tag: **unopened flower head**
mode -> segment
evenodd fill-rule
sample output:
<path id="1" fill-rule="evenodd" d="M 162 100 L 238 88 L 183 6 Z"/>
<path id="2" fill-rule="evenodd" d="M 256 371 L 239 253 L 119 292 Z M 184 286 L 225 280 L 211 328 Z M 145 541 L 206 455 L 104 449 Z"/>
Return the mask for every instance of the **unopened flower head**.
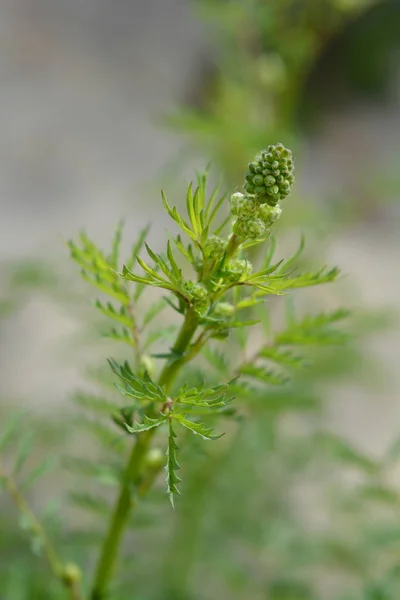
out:
<path id="1" fill-rule="evenodd" d="M 264 223 L 261 219 L 256 216 L 238 219 L 234 225 L 233 230 L 235 234 L 244 239 L 261 239 L 266 236 L 267 232 L 266 227 Z"/>
<path id="2" fill-rule="evenodd" d="M 231 214 L 238 217 L 239 219 L 249 217 L 256 214 L 259 206 L 259 202 L 254 195 L 248 195 L 242 194 L 237 192 L 232 195 L 230 199 L 231 209 Z"/>
<path id="3" fill-rule="evenodd" d="M 221 302 L 217 303 L 213 311 L 215 315 L 223 317 L 231 317 L 235 312 L 235 306 L 229 303 L 225 302 Z"/>
<path id="4" fill-rule="evenodd" d="M 209 237 L 205 246 L 205 252 L 208 258 L 215 258 L 222 257 L 226 249 L 227 241 L 220 237 L 215 235 Z"/>
<path id="5" fill-rule="evenodd" d="M 185 290 L 194 307 L 203 307 L 208 305 L 208 292 L 206 288 L 203 284 L 191 281 L 187 281 L 184 285 L 185 285 Z"/>
<path id="6" fill-rule="evenodd" d="M 252 270 L 252 264 L 246 259 L 237 258 L 230 261 L 227 266 L 227 270 L 231 273 L 231 278 L 235 281 L 239 280 L 242 276 L 246 276 L 251 274 Z"/>
<path id="7" fill-rule="evenodd" d="M 291 151 L 283 146 L 283 144 L 280 143 L 268 146 L 267 150 L 263 150 L 249 166 L 245 178 L 244 190 L 249 194 L 253 194 L 257 198 L 260 203 L 266 203 L 274 207 L 278 202 L 289 194 L 294 181 L 294 164 Z"/>
<path id="8" fill-rule="evenodd" d="M 275 223 L 280 217 L 282 213 L 282 210 L 279 205 L 271 206 L 267 204 L 260 205 L 257 215 L 259 219 L 261 219 L 266 227 L 269 227 Z"/>

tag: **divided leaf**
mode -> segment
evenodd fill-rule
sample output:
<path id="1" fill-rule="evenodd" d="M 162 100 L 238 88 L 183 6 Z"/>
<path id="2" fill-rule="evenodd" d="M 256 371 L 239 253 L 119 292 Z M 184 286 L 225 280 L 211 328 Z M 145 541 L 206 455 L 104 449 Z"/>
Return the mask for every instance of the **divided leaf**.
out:
<path id="1" fill-rule="evenodd" d="M 166 415 L 162 415 L 158 418 L 154 419 L 144 416 L 144 422 L 140 423 L 133 421 L 132 425 L 125 424 L 126 429 L 131 433 L 140 433 L 158 427 L 166 422 L 168 417 Z"/>
<path id="2" fill-rule="evenodd" d="M 226 394 L 234 380 L 233 380 L 225 384 L 223 384 L 209 388 L 205 388 L 204 385 L 192 388 L 182 387 L 177 393 L 175 401 L 180 404 L 215 409 L 224 407 L 233 400 L 233 397 L 228 397 Z"/>
<path id="3" fill-rule="evenodd" d="M 212 432 L 212 428 L 208 428 L 204 423 L 198 423 L 191 421 L 187 419 L 185 414 L 177 413 L 172 413 L 172 418 L 179 422 L 182 426 L 190 430 L 196 435 L 200 435 L 203 439 L 208 440 L 214 440 L 218 439 L 225 434 L 213 435 Z"/>
<path id="4" fill-rule="evenodd" d="M 265 383 L 273 385 L 283 385 L 289 381 L 289 377 L 281 373 L 266 368 L 262 366 L 251 364 L 245 364 L 240 367 L 240 373 L 245 376 L 250 377 L 259 381 Z"/>
<path id="5" fill-rule="evenodd" d="M 127 362 L 122 365 L 111 359 L 108 360 L 108 361 L 112 370 L 122 382 L 123 385 L 115 384 L 115 386 L 122 395 L 131 397 L 139 401 L 156 402 L 156 401 L 165 402 L 166 398 L 165 394 L 160 386 L 151 380 L 147 373 L 143 378 L 140 378 L 134 374 Z"/>
<path id="6" fill-rule="evenodd" d="M 177 485 L 181 480 L 175 471 L 180 470 L 180 466 L 177 461 L 176 453 L 179 447 L 175 440 L 176 436 L 172 426 L 172 420 L 169 420 L 169 428 L 168 445 L 166 454 L 167 458 L 167 463 L 165 468 L 167 472 L 167 476 L 166 480 L 167 484 L 167 492 L 172 506 L 174 509 L 174 498 L 175 494 L 180 494 Z"/>
<path id="7" fill-rule="evenodd" d="M 322 313 L 315 316 L 307 316 L 300 321 L 295 322 L 287 329 L 277 334 L 275 338 L 275 343 L 279 345 L 296 345 L 319 344 L 336 344 L 344 342 L 347 338 L 347 334 L 339 329 L 330 327 L 339 321 L 343 320 L 349 316 L 349 312 L 341 309 L 330 313 Z"/>

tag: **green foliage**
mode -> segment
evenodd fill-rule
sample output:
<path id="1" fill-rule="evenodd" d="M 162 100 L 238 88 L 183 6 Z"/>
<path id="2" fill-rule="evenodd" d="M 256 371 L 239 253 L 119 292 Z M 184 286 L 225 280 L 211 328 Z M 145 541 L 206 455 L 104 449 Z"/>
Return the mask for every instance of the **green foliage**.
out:
<path id="1" fill-rule="evenodd" d="M 249 263 L 249 250 L 254 244 L 254 238 L 236 234 L 237 211 L 230 223 L 224 217 L 229 211 L 228 195 L 221 195 L 217 187 L 208 195 L 206 174 L 198 174 L 195 190 L 190 184 L 186 196 L 186 214 L 170 206 L 163 194 L 165 209 L 181 231 L 168 240 L 165 252 L 154 252 L 146 242 L 146 229 L 125 261 L 120 258 L 122 228 L 119 224 L 108 253 L 100 250 L 85 234 L 69 245 L 71 255 L 81 268 L 83 277 L 100 296 L 94 304 L 103 321 L 112 323 L 108 336 L 129 346 L 108 360 L 111 376 L 95 372 L 96 390 L 77 390 L 72 399 L 79 412 L 65 425 L 76 434 L 81 431 L 89 452 L 83 457 L 78 451 L 62 460 L 62 467 L 74 477 L 75 486 L 67 495 L 67 501 L 107 529 L 103 532 L 84 527 L 66 538 L 66 548 L 73 548 L 73 560 L 81 563 L 85 581 L 81 590 L 78 571 L 59 558 L 48 560 L 55 576 L 74 598 L 103 599 L 110 589 L 111 575 L 125 529 L 142 528 L 151 536 L 152 522 L 165 522 L 170 535 L 174 536 L 174 519 L 167 515 L 158 481 L 161 470 L 165 467 L 167 495 L 178 513 L 188 511 L 186 501 L 194 508 L 212 506 L 218 496 L 233 497 L 208 533 L 189 519 L 185 527 L 190 529 L 194 538 L 212 540 L 214 527 L 219 533 L 244 520 L 249 538 L 259 535 L 260 507 L 252 506 L 251 491 L 256 484 L 253 471 L 262 469 L 265 447 L 272 455 L 266 478 L 274 490 L 275 472 L 311 462 L 311 446 L 335 464 L 350 465 L 366 478 L 357 493 L 374 502 L 396 502 L 397 495 L 375 478 L 381 473 L 381 465 L 334 434 L 319 430 L 299 441 L 273 466 L 275 449 L 281 443 L 280 420 L 287 413 L 297 414 L 318 407 L 317 393 L 308 386 L 307 375 L 320 358 L 308 350 L 316 346 L 322 355 L 324 347 L 340 344 L 343 352 L 348 339 L 348 311 L 341 310 L 297 317 L 292 309 L 281 327 L 271 327 L 272 309 L 265 299 L 281 303 L 290 290 L 337 280 L 338 269 L 321 269 L 302 274 L 297 265 L 305 242 L 286 260 L 278 255 L 274 238 L 269 233 L 275 222 L 269 223 L 267 239 L 256 241 L 267 245 L 262 260 Z M 313 597 L 313 586 L 303 586 L 296 573 L 285 582 L 273 570 L 262 585 L 271 597 Z M 21 432 L 19 419 L 13 420 L 0 439 L 0 448 L 18 436 L 19 449 L 10 473 L 18 478 L 32 451 L 32 437 Z M 297 539 L 289 541 L 266 529 L 264 542 L 286 557 L 303 551 Z M 141 574 L 141 557 L 136 556 L 135 583 L 138 597 L 150 598 L 152 593 L 145 566 Z M 22 522 L 33 534 L 35 551 L 46 551 L 47 537 L 30 515 Z M 87 579 L 89 547 L 100 546 L 100 554 L 91 588 Z M 159 568 L 160 587 L 176 598 L 174 575 Z M 244 474 L 242 481 L 224 479 L 224 465 L 231 459 Z M 264 499 L 272 506 L 279 506 L 278 517 L 283 523 L 289 514 L 283 496 Z M 28 474 L 27 486 L 47 471 L 48 459 Z M 201 474 L 202 499 L 193 501 L 192 490 Z M 332 540 L 317 541 L 326 553 L 334 554 Z M 178 327 L 165 322 L 167 310 L 181 321 Z M 145 292 L 151 287 L 162 294 L 149 303 Z M 192 552 L 181 558 L 189 574 Z M 253 341 L 250 325 L 257 334 L 264 328 L 264 336 Z M 397 452 L 395 444 L 388 455 L 387 464 Z M 138 256 L 145 248 L 150 264 Z M 233 512 L 246 505 L 247 516 Z M 351 554 L 346 546 L 334 556 Z M 178 533 L 173 546 L 181 553 Z M 217 440 L 226 433 L 223 443 L 203 444 Z M 126 589 L 122 574 L 117 588 Z M 251 522 L 251 514 L 258 515 L 258 524 Z M 292 558 L 285 558 L 290 573 Z M 184 482 L 178 475 L 181 463 Z M 127 590 L 131 584 L 127 567 Z M 121 597 L 129 597 L 129 592 L 121 591 Z M 184 493 L 178 503 L 179 487 Z M 245 217 L 257 219 L 255 212 Z"/>
<path id="2" fill-rule="evenodd" d="M 166 467 L 167 475 L 167 491 L 172 507 L 174 507 L 174 495 L 179 493 L 177 485 L 181 480 L 175 472 L 180 469 L 179 463 L 177 461 L 176 457 L 176 453 L 179 447 L 175 440 L 176 435 L 173 429 L 172 422 L 170 419 L 169 424 L 169 430 L 167 452 L 167 463 Z"/>

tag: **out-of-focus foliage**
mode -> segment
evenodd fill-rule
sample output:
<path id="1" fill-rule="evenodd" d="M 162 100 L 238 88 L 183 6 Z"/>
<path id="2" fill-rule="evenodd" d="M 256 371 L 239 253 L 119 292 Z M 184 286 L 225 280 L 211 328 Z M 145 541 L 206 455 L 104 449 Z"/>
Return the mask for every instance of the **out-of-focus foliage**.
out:
<path id="1" fill-rule="evenodd" d="M 252 305 L 268 343 L 258 345 L 258 352 L 242 365 L 240 359 L 246 345 L 252 350 L 250 330 L 233 327 L 229 346 L 218 341 L 204 348 L 204 363 L 185 369 L 179 382 L 182 403 L 195 397 L 198 411 L 208 411 L 199 382 L 218 386 L 238 361 L 243 382 L 232 383 L 237 405 L 242 407 L 233 418 L 226 437 L 216 445 L 204 447 L 190 431 L 180 433 L 179 449 L 184 481 L 180 485 L 183 496 L 174 515 L 167 506 L 163 480 L 152 491 L 133 517 L 123 559 L 120 564 L 118 582 L 111 592 L 118 598 L 131 598 L 132 588 L 140 599 L 190 598 L 204 600 L 216 594 L 222 598 L 331 598 L 343 600 L 350 575 L 355 588 L 354 600 L 368 600 L 369 590 L 399 583 L 384 558 L 378 565 L 369 565 L 377 543 L 366 525 L 370 501 L 374 509 L 381 501 L 396 502 L 397 492 L 384 481 L 387 466 L 396 460 L 398 448 L 396 443 L 382 462 L 370 457 L 324 426 L 322 394 L 334 389 L 364 364 L 356 345 L 346 341 L 346 333 L 335 325 L 348 316 L 343 310 L 310 317 L 297 316 L 289 303 L 282 323 L 271 322 L 272 312 L 263 304 Z M 128 437 L 122 435 L 110 418 L 119 414 L 116 425 L 132 422 L 126 406 L 130 394 L 143 394 L 131 375 L 114 367 L 122 377 L 124 398 L 117 394 L 108 371 L 92 371 L 93 386 L 75 392 L 73 399 L 79 410 L 74 417 L 63 416 L 61 429 L 76 440 L 73 454 L 67 445 L 68 456 L 56 464 L 34 460 L 34 451 L 44 445 L 56 456 L 61 424 L 51 416 L 47 437 L 45 425 L 17 417 L 1 428 L 2 457 L 24 495 L 52 465 L 54 473 L 71 473 L 72 490 L 60 503 L 56 513 L 43 511 L 42 519 L 64 560 L 78 562 L 86 576 L 92 570 L 90 556 L 97 553 L 129 445 Z M 152 306 L 142 300 L 144 280 L 132 270 L 144 238 L 133 248 L 124 277 L 136 281 L 135 314 L 131 310 L 125 283 L 104 266 L 117 266 L 119 241 L 107 255 L 83 234 L 77 244 L 70 244 L 71 254 L 84 270 L 83 275 L 103 296 L 94 304 L 104 323 L 111 320 L 118 327 L 115 337 L 120 341 L 122 328 L 127 327 L 122 346 L 136 346 L 135 327 L 150 326 L 166 303 L 157 299 Z M 3 561 L 3 584 L 11 598 L 30 598 L 62 597 L 61 585 L 42 586 L 45 575 L 19 546 L 24 540 L 7 522 L 2 529 L 4 548 L 12 537 L 14 550 Z M 152 357 L 133 354 L 139 369 L 138 381 L 154 368 L 153 360 L 170 354 L 167 335 L 162 336 L 162 348 Z M 163 266 L 178 296 L 180 291 L 174 282 L 174 260 L 148 251 L 157 268 Z M 356 502 L 358 513 L 351 526 L 358 536 L 372 536 L 368 544 L 355 544 L 353 536 L 341 533 Z M 40 557 L 44 541 L 26 519 L 20 522 Z M 357 486 L 347 491 L 338 478 L 344 469 L 357 476 Z M 325 575 L 338 577 L 337 593 L 322 589 Z M 260 271 L 265 274 L 273 261 L 274 245 L 271 241 Z M 160 449 L 155 447 L 149 459 L 149 468 L 159 469 Z M 177 246 L 194 265 L 195 258 L 176 237 Z M 314 511 L 327 515 L 327 522 L 315 527 Z M 301 500 L 305 486 L 310 488 L 307 506 Z M 170 216 L 188 228 L 173 208 Z M 33 461 L 25 476 L 23 469 L 25 460 Z M 331 347 L 340 342 L 340 357 Z M 151 268 L 150 284 L 159 271 Z M 292 273 L 289 283 L 301 278 Z M 286 264 L 295 263 L 298 252 Z M 150 268 L 141 260 L 143 270 Z M 7 488 L 7 476 L 1 480 Z"/>
<path id="2" fill-rule="evenodd" d="M 393 485 L 392 474 L 396 467 L 400 446 L 395 440 L 385 456 L 371 456 L 326 427 L 326 396 L 333 403 L 343 384 L 356 381 L 369 387 L 384 385 L 377 365 L 371 364 L 361 351 L 360 344 L 352 342 L 340 350 L 308 347 L 315 364 L 308 372 L 299 368 L 303 360 L 295 350 L 282 353 L 274 346 L 263 349 L 266 361 L 294 371 L 293 380 L 282 390 L 270 384 L 257 393 L 251 388 L 246 400 L 250 420 L 237 415 L 233 429 L 219 445 L 205 448 L 188 432 L 180 453 L 180 463 L 192 465 L 184 470 L 183 495 L 175 515 L 166 503 L 163 480 L 141 505 L 132 522 L 135 532 L 128 536 L 120 583 L 114 597 L 139 600 L 207 600 L 211 598 L 285 600 L 398 600 L 400 593 L 400 576 L 397 557 L 400 534 L 398 519 L 400 491 Z M 361 65 L 355 57 L 366 40 L 357 41 L 357 22 L 375 2 L 337 1 L 302 2 L 293 0 L 220 2 L 203 0 L 198 6 L 216 33 L 218 67 L 196 109 L 187 108 L 171 121 L 193 137 L 195 145 L 222 167 L 227 180 L 236 186 L 248 159 L 263 145 L 276 138 L 296 145 L 304 104 L 304 88 L 325 50 L 351 24 L 355 33 L 348 42 L 346 58 L 350 77 L 362 85 L 383 72 L 366 59 Z M 66 525 L 62 527 L 50 509 L 44 520 L 64 557 L 79 562 L 88 573 L 93 567 L 87 556 L 96 550 L 120 473 L 118 467 L 129 442 L 109 422 L 109 415 L 125 405 L 112 388 L 110 373 L 91 356 L 89 347 L 87 363 L 87 387 L 73 394 L 73 401 L 82 411 L 78 420 L 62 414 L 63 428 L 73 440 L 76 455 L 60 461 L 60 478 L 81 475 L 87 487 L 74 483 L 68 497 L 57 507 Z M 12 525 L 8 516 L 0 518 L 0 576 L 3 596 L 9 600 L 65 598 L 65 592 L 27 551 L 25 532 Z M 51 275 L 25 263 L 9 270 L 11 291 L 0 303 L 3 318 L 22 303 L 24 289 L 36 288 L 68 304 L 74 295 Z M 101 333 L 122 342 L 119 355 L 123 360 L 127 337 L 124 327 L 133 325 L 123 306 L 117 312 L 104 296 L 97 305 L 99 320 L 94 320 L 82 309 L 80 340 L 91 341 Z M 56 454 L 57 445 L 63 438 L 58 426 L 22 420 L 18 457 L 23 460 L 25 439 L 31 428 L 39 432 L 28 450 Z M 217 385 L 229 362 L 244 344 L 242 330 L 237 330 L 229 354 L 218 348 L 203 354 L 210 384 Z M 277 321 L 287 320 L 286 334 L 296 341 L 296 324 L 304 320 L 289 307 L 284 318 L 270 300 L 273 325 L 262 306 L 255 309 L 266 333 L 273 336 Z M 154 342 L 160 353 L 169 351 L 159 343 L 162 332 L 164 341 L 172 340 L 176 328 L 159 314 L 156 327 L 149 327 L 145 350 Z M 199 385 L 199 368 L 187 369 L 184 384 Z M 285 216 L 297 225 L 300 219 L 295 200 Z M 309 322 L 309 338 L 321 340 L 321 331 Z M 154 359 L 147 356 L 142 368 L 154 368 Z M 114 326 L 105 330 L 103 317 L 113 320 Z M 365 343 L 365 325 L 355 332 Z M 142 306 L 139 314 L 145 323 L 148 306 Z M 154 315 L 166 305 L 162 302 L 153 306 Z M 372 28 L 371 33 L 382 35 L 383 28 Z M 57 422 L 58 414 L 47 417 Z"/>
<path id="3" fill-rule="evenodd" d="M 304 0 L 275 0 L 268 2 L 261 0 L 197 0 L 197 6 L 211 33 L 215 55 L 215 67 L 203 92 L 198 107 L 182 109 L 168 120 L 176 129 L 191 137 L 195 144 L 212 157 L 225 174 L 231 184 L 236 184 L 243 165 L 270 140 L 279 139 L 290 146 L 297 142 L 296 133 L 302 121 L 303 98 L 306 86 L 314 68 L 331 42 L 350 23 L 375 4 L 375 0 L 362 0 L 350 2 L 331 0 L 308 2 Z"/>
<path id="4" fill-rule="evenodd" d="M 377 93 L 388 87 L 390 69 L 395 66 L 399 47 L 400 8 L 397 1 L 365 0 L 346 2 L 327 0 L 312 2 L 305 0 L 270 1 L 258 0 L 196 0 L 195 5 L 206 25 L 209 36 L 212 56 L 203 74 L 203 85 L 194 91 L 191 98 L 166 118 L 167 125 L 185 137 L 188 141 L 176 164 L 180 165 L 191 154 L 209 157 L 221 171 L 229 186 L 240 184 L 242 166 L 262 147 L 274 140 L 279 140 L 295 149 L 297 154 L 307 142 L 306 134 L 319 126 L 328 108 L 346 105 L 349 100 Z M 373 215 L 397 196 L 399 181 L 396 166 L 398 157 L 393 156 L 393 160 L 362 173 L 343 198 L 343 188 L 330 191 L 327 198 L 313 197 L 312 185 L 296 189 L 292 211 L 284 224 L 316 228 L 326 233 L 328 223 L 330 232 L 334 232 L 334 226 L 359 220 L 360 215 Z"/>

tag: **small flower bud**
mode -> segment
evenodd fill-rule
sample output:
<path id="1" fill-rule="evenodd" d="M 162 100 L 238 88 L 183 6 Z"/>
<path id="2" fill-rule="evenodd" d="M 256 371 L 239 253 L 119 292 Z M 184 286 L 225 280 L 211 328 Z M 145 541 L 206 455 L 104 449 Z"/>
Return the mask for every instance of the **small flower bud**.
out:
<path id="1" fill-rule="evenodd" d="M 217 303 L 213 311 L 215 315 L 219 316 L 228 317 L 232 316 L 235 312 L 235 306 L 229 303 L 225 302 L 220 302 L 218 303 Z"/>
<path id="2" fill-rule="evenodd" d="M 232 215 L 237 215 L 239 206 L 242 202 L 245 197 L 245 195 L 239 192 L 235 192 L 237 193 L 232 194 L 230 198 L 230 210 Z"/>
<path id="3" fill-rule="evenodd" d="M 255 189 L 255 195 L 260 196 L 265 195 L 266 191 L 266 190 L 265 186 L 256 186 Z"/>
<path id="4" fill-rule="evenodd" d="M 255 214 L 258 208 L 258 203 L 254 196 L 245 195 L 236 193 L 231 198 L 231 214 L 236 216 L 240 219 L 242 218 L 249 217 Z"/>
<path id="5" fill-rule="evenodd" d="M 163 466 L 165 462 L 164 452 L 159 448 L 151 448 L 145 457 L 145 466 L 150 469 L 155 470 Z"/>
<path id="6" fill-rule="evenodd" d="M 63 570 L 61 576 L 64 583 L 71 586 L 73 584 L 80 582 L 82 578 L 82 574 L 80 568 L 76 564 L 72 563 L 68 563 L 64 565 Z"/>
<path id="7" fill-rule="evenodd" d="M 205 253 L 207 257 L 212 258 L 222 257 L 225 251 L 227 243 L 223 238 L 213 235 L 208 238 L 205 247 Z"/>
<path id="8" fill-rule="evenodd" d="M 255 186 L 254 184 L 246 183 L 244 187 L 245 191 L 249 194 L 253 194 L 255 191 Z"/>
<path id="9" fill-rule="evenodd" d="M 194 306 L 199 307 L 203 307 L 207 306 L 208 302 L 208 292 L 206 288 L 200 283 L 190 281 L 186 281 L 184 285 L 186 293 Z"/>
<path id="10" fill-rule="evenodd" d="M 203 270 L 204 262 L 202 259 L 203 258 L 195 257 L 193 265 L 195 270 L 199 273 Z"/>
<path id="11" fill-rule="evenodd" d="M 266 187 L 270 187 L 274 185 L 275 183 L 275 179 L 272 175 L 269 175 L 264 179 L 264 183 Z"/>
<path id="12" fill-rule="evenodd" d="M 244 259 L 234 259 L 229 262 L 227 266 L 227 270 L 231 273 L 232 280 L 236 281 L 240 279 L 243 275 L 248 276 L 252 271 L 252 266 L 250 262 Z"/>
<path id="13" fill-rule="evenodd" d="M 233 229 L 235 233 L 239 236 L 244 239 L 261 239 L 265 235 L 266 231 L 264 223 L 258 218 L 251 217 L 247 218 L 240 219 L 236 222 Z"/>
<path id="14" fill-rule="evenodd" d="M 262 175 L 261 175 L 258 174 L 253 177 L 253 180 L 252 180 L 255 186 L 262 186 L 264 182 L 264 179 Z"/>
<path id="15" fill-rule="evenodd" d="M 270 227 L 274 223 L 280 218 L 282 211 L 279 206 L 272 207 L 267 204 L 263 204 L 260 208 L 258 212 L 258 217 L 262 220 L 266 227 Z"/>

